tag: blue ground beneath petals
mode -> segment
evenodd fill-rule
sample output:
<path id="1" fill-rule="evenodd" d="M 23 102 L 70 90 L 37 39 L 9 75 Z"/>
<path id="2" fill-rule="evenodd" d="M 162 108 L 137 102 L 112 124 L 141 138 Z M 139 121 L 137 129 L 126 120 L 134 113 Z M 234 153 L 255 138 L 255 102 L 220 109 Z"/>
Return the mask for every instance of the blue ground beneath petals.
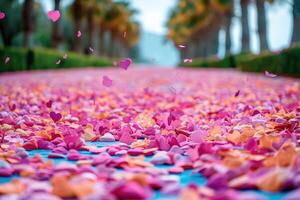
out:
<path id="1" fill-rule="evenodd" d="M 173 175 L 179 177 L 181 186 L 186 186 L 189 184 L 193 183 L 199 185 L 203 185 L 207 182 L 206 181 L 205 177 L 201 176 L 201 174 L 198 174 L 192 173 L 192 170 L 186 170 L 181 174 L 177 175 Z M 288 193 L 288 192 L 271 193 L 259 191 L 244 191 L 247 192 L 254 192 L 258 194 L 263 195 L 268 200 L 283 200 L 284 198 Z M 156 191 L 153 197 L 154 200 L 173 200 L 177 199 L 177 197 L 172 195 L 166 195 Z M 29 156 L 32 157 L 37 154 L 40 154 L 44 160 L 48 160 L 48 154 L 52 151 L 48 150 L 31 150 L 33 151 L 29 151 Z M 99 147 L 103 147 L 115 144 L 118 144 L 115 142 L 89 142 L 88 145 L 91 145 Z M 62 162 L 67 162 L 74 165 L 76 164 L 76 161 L 69 161 L 66 159 L 61 158 L 59 159 L 50 159 L 55 163 L 53 164 L 58 164 Z M 9 182 L 13 179 L 19 177 L 14 175 L 15 176 L 7 177 L 0 177 L 0 184 L 4 183 Z M 95 156 L 98 154 L 93 154 L 87 151 L 81 151 L 79 152 L 83 155 Z M 169 168 L 172 166 L 166 165 L 156 165 L 155 167 L 163 169 Z M 148 156 L 145 160 L 149 162 L 152 156 Z"/>

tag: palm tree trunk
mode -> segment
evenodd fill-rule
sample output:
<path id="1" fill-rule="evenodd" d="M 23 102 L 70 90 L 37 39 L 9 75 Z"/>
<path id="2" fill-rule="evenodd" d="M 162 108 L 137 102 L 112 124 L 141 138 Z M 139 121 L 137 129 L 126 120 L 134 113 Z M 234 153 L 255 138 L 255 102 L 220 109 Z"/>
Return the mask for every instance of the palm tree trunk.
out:
<path id="1" fill-rule="evenodd" d="M 58 49 L 61 41 L 61 35 L 59 22 L 60 22 L 59 20 L 54 23 L 53 22 L 52 37 L 52 47 Z M 56 0 L 54 1 L 55 3 L 55 10 L 60 10 L 60 0 Z"/>
<path id="2" fill-rule="evenodd" d="M 107 56 L 107 53 L 105 47 L 105 31 L 103 27 L 100 27 L 99 34 L 99 55 L 103 56 Z"/>
<path id="3" fill-rule="evenodd" d="M 24 47 L 31 48 L 33 45 L 33 41 L 32 34 L 34 27 L 34 13 L 33 8 L 34 4 L 34 0 L 25 0 L 24 2 L 22 14 L 23 14 L 23 43 Z"/>
<path id="4" fill-rule="evenodd" d="M 298 0 L 294 0 L 293 9 L 293 31 L 291 45 L 295 43 L 296 43 L 300 42 L 300 1 Z"/>
<path id="5" fill-rule="evenodd" d="M 268 50 L 267 33 L 266 13 L 265 8 L 264 1 L 266 0 L 256 0 L 257 13 L 257 17 L 258 31 L 260 42 L 260 49 L 261 51 Z"/>
<path id="6" fill-rule="evenodd" d="M 226 18 L 225 31 L 226 36 L 225 41 L 226 39 L 225 44 L 225 55 L 230 55 L 231 53 L 231 20 L 232 20 L 231 16 L 227 16 Z"/>
<path id="7" fill-rule="evenodd" d="M 248 13 L 248 0 L 240 0 L 241 10 L 242 16 L 241 14 L 242 31 L 242 51 L 243 53 L 247 53 L 250 52 L 250 41 L 249 30 Z"/>
<path id="8" fill-rule="evenodd" d="M 88 12 L 87 15 L 87 24 L 88 44 L 88 48 L 90 47 L 94 48 L 94 42 L 95 28 L 95 24 L 93 14 L 92 12 Z M 92 53 L 91 51 L 90 54 Z"/>
<path id="9" fill-rule="evenodd" d="M 75 39 L 73 48 L 74 48 L 73 50 L 77 52 L 81 53 L 83 49 L 82 44 L 82 36 L 78 37 L 77 36 L 77 32 L 81 30 L 81 20 L 79 19 L 75 19 L 74 22 L 74 37 Z"/>

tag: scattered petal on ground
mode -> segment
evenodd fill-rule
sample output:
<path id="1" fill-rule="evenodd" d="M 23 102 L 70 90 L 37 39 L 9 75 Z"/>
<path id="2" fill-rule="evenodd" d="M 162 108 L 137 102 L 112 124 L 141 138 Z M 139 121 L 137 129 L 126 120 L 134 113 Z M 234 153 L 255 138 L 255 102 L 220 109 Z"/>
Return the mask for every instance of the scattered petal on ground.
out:
<path id="1" fill-rule="evenodd" d="M 247 74 L 232 70 L 156 69 L 143 69 L 136 67 L 128 73 L 118 69 L 86 69 L 9 73 L 0 75 L 0 199 L 137 199 L 141 200 L 156 199 L 185 199 L 205 200 L 230 199 L 234 200 L 245 199 L 257 200 L 277 198 L 291 200 L 299 197 L 300 179 L 299 173 L 300 163 L 299 141 L 300 137 L 300 81 L 296 79 L 279 77 L 275 79 L 267 78 L 261 74 Z M 104 86 L 110 87 L 113 82 L 108 76 L 113 76 L 117 83 L 108 90 L 101 85 L 99 74 L 105 74 L 102 78 Z"/>

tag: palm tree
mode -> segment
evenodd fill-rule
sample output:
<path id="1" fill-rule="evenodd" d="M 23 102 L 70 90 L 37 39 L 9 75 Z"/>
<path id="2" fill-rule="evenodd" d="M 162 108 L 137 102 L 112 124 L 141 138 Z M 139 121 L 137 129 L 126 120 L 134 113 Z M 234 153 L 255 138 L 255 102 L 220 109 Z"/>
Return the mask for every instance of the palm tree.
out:
<path id="1" fill-rule="evenodd" d="M 20 22 L 22 18 L 21 19 L 22 5 L 16 0 L 12 0 L 8 1 L 1 1 L 0 4 L 0 8 L 6 13 L 7 17 L 3 20 L 0 21 L 0 32 L 2 37 L 3 45 L 6 46 L 11 46 L 13 42 L 13 40 L 22 30 L 21 26 L 16 26 L 16 24 Z"/>
<path id="2" fill-rule="evenodd" d="M 60 43 L 62 39 L 61 33 L 60 30 L 60 23 L 59 23 L 60 21 L 59 20 L 54 23 L 53 24 L 52 34 L 51 39 L 52 37 L 52 47 L 57 49 L 58 48 L 59 48 Z M 54 0 L 54 10 L 59 10 L 60 12 L 60 2 L 62 1 L 58 0 Z"/>
<path id="3" fill-rule="evenodd" d="M 83 0 L 74 0 L 73 4 L 71 6 L 71 10 L 72 16 L 74 20 L 74 36 L 75 40 L 73 43 L 73 50 L 77 52 L 82 52 L 83 48 L 83 41 L 82 37 L 76 37 L 77 32 L 80 31 L 81 31 L 82 25 L 82 20 L 85 14 L 85 6 L 86 2 Z"/>
<path id="4" fill-rule="evenodd" d="M 250 52 L 250 38 L 249 27 L 248 12 L 248 8 L 249 0 L 240 0 L 241 10 L 241 14 L 242 32 L 242 51 L 243 53 L 247 53 Z"/>
<path id="5" fill-rule="evenodd" d="M 265 8 L 265 0 L 256 0 L 257 16 L 258 33 L 260 41 L 260 49 L 261 51 L 268 50 L 267 33 L 266 13 Z"/>
<path id="6" fill-rule="evenodd" d="M 300 1 L 298 0 L 294 0 L 293 7 L 293 30 L 291 44 L 294 44 L 300 42 Z"/>
<path id="7" fill-rule="evenodd" d="M 25 0 L 23 5 L 23 9 L 22 13 L 23 17 L 23 43 L 24 47 L 26 47 L 31 48 L 33 44 L 33 38 L 32 36 L 34 28 L 35 23 L 34 4 L 34 0 Z"/>
<path id="8" fill-rule="evenodd" d="M 91 0 L 86 3 L 86 10 L 87 28 L 88 45 L 88 49 L 90 47 L 94 47 L 94 39 L 96 27 L 96 21 L 101 11 L 100 8 L 99 4 L 97 0 Z M 91 53 L 93 52 L 88 52 Z"/>
<path id="9" fill-rule="evenodd" d="M 219 31 L 226 21 L 221 19 L 227 18 L 227 15 L 232 15 L 232 11 L 233 0 L 220 0 L 202 1 L 198 1 L 180 0 L 177 7 L 171 12 L 171 15 L 167 25 L 169 29 L 168 33 L 168 37 L 177 45 L 182 44 L 187 44 L 186 49 L 180 51 L 181 53 L 181 58 L 192 57 L 200 57 L 205 58 L 210 57 L 217 54 L 219 45 L 218 37 L 219 35 Z"/>

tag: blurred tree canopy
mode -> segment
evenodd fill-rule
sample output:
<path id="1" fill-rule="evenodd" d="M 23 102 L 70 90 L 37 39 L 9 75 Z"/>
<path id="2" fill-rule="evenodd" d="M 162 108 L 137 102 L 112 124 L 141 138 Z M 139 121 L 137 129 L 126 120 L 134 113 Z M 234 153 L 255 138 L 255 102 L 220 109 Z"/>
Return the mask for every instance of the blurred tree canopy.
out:
<path id="1" fill-rule="evenodd" d="M 167 22 L 168 32 L 167 37 L 173 41 L 175 45 L 186 44 L 188 47 L 180 51 L 182 59 L 187 58 L 196 58 L 194 57 L 205 58 L 214 56 L 218 53 L 219 41 L 219 34 L 220 30 L 224 30 L 226 35 L 225 47 L 227 56 L 231 54 L 231 28 L 232 18 L 235 17 L 234 8 L 234 0 L 178 0 L 177 6 L 173 9 Z M 287 0 L 238 0 L 241 10 L 241 14 L 240 18 L 242 31 L 241 46 L 241 53 L 250 53 L 250 39 L 248 5 L 253 2 L 256 6 L 257 14 L 257 23 L 259 39 L 259 46 L 261 51 L 267 51 L 269 50 L 266 14 L 266 4 L 279 2 L 284 3 L 291 3 Z M 294 22 L 293 34 L 291 43 L 295 43 L 300 42 L 300 1 L 294 0 L 293 6 L 293 24 Z"/>
<path id="2" fill-rule="evenodd" d="M 53 0 L 53 10 L 59 10 L 61 14 L 60 19 L 54 23 L 48 19 L 42 0 L 2 0 L 0 3 L 1 10 L 6 13 L 6 18 L 0 21 L 0 28 L 3 46 L 23 46 L 29 48 L 37 46 L 48 47 L 65 50 L 71 50 L 82 53 L 90 54 L 96 51 L 100 56 L 121 57 L 126 57 L 136 45 L 140 37 L 140 24 L 133 18 L 137 11 L 131 8 L 129 3 L 107 0 L 74 0 L 66 7 L 61 7 L 63 0 Z M 76 37 L 78 31 L 82 32 L 82 37 Z"/>

